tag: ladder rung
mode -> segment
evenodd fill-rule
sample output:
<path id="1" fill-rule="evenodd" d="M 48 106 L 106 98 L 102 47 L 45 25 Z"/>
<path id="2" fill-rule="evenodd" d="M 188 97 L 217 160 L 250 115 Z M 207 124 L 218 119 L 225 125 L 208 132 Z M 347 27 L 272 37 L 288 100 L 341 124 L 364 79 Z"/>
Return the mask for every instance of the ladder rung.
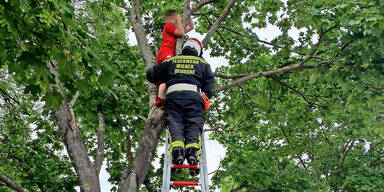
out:
<path id="1" fill-rule="evenodd" d="M 200 167 L 197 165 L 184 165 L 186 164 L 182 165 L 172 164 L 172 168 L 184 168 L 193 169 L 197 169 Z"/>
<path id="2" fill-rule="evenodd" d="M 185 181 L 171 181 L 171 184 L 177 186 L 198 186 L 199 184 L 199 182 Z"/>

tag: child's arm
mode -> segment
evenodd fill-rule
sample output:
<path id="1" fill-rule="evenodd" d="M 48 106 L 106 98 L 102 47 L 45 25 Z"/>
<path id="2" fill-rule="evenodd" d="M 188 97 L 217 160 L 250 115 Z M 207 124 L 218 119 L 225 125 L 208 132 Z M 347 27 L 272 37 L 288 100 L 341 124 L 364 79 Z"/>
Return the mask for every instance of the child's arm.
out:
<path id="1" fill-rule="evenodd" d="M 185 33 L 187 33 L 193 29 L 194 29 L 193 20 L 192 22 L 192 17 L 189 17 L 188 23 L 187 24 Z"/>
<path id="2" fill-rule="evenodd" d="M 178 37 L 183 37 L 185 33 L 184 28 L 182 22 L 181 16 L 178 13 L 176 16 L 176 29 L 174 33 L 175 36 Z"/>

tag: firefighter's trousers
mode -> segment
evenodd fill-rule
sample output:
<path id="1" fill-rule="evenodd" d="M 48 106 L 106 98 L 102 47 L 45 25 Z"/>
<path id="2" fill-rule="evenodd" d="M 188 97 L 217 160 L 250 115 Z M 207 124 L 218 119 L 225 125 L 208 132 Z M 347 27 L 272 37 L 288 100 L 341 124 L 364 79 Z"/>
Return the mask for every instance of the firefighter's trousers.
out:
<path id="1" fill-rule="evenodd" d="M 180 147 L 186 149 L 186 155 L 188 155 L 188 152 L 195 153 L 198 160 L 201 152 L 200 134 L 203 129 L 204 123 L 204 103 L 199 93 L 192 91 L 174 91 L 166 95 L 164 106 L 165 111 L 164 116 L 164 121 L 167 128 L 169 129 L 171 137 L 170 140 L 170 145 L 169 149 L 171 153 L 175 147 Z"/>

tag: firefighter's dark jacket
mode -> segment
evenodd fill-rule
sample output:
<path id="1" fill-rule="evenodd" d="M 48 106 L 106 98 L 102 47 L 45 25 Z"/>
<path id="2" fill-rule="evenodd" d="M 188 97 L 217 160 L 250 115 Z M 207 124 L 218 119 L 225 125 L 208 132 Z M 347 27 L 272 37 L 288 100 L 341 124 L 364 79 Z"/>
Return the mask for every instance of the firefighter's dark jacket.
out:
<path id="1" fill-rule="evenodd" d="M 155 84 L 166 83 L 167 88 L 173 84 L 182 83 L 186 83 L 196 85 L 206 94 L 208 98 L 212 97 L 214 93 L 214 77 L 209 64 L 203 59 L 199 57 L 193 56 L 179 55 L 181 56 L 176 56 L 154 67 L 147 70 L 146 76 L 148 81 Z"/>

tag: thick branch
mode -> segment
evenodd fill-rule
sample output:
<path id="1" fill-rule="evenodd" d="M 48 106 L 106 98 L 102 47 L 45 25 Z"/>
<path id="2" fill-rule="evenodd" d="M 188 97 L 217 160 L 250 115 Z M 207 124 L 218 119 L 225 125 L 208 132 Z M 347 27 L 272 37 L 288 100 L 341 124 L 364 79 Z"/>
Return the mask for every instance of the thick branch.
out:
<path id="1" fill-rule="evenodd" d="M 190 0 L 184 0 L 184 6 L 183 10 L 182 21 L 184 29 L 185 30 L 186 25 L 191 14 L 190 13 Z M 179 55 L 181 52 L 182 47 L 183 43 L 183 37 L 179 37 L 178 39 L 177 37 L 176 48 L 176 55 Z"/>
<path id="2" fill-rule="evenodd" d="M 129 18 L 133 27 L 133 30 L 135 34 L 140 52 L 142 56 L 144 59 L 145 64 L 147 68 L 150 68 L 154 66 L 156 62 L 156 58 L 151 51 L 151 47 L 149 45 L 147 38 L 147 34 L 146 34 L 144 26 L 142 22 L 142 18 L 140 12 L 140 0 L 134 0 L 134 1 L 131 8 L 123 7 L 121 7 L 129 12 L 130 16 Z M 155 85 L 149 85 L 149 95 L 150 93 L 149 101 L 150 99 L 149 104 L 150 106 L 155 103 L 155 99 L 157 94 L 157 89 Z"/>
<path id="3" fill-rule="evenodd" d="M 130 20 L 137 40 L 141 55 L 143 56 L 145 64 L 146 64 L 147 68 L 154 66 L 156 59 L 154 55 L 152 54 L 151 49 L 148 42 L 146 33 L 142 22 L 142 18 L 140 12 L 140 0 L 135 0 L 132 4 L 132 8 L 121 7 L 124 9 L 130 12 Z"/>
<path id="4" fill-rule="evenodd" d="M 219 74 L 215 73 L 214 76 L 215 77 L 217 77 L 225 79 L 235 79 L 242 78 L 247 76 L 249 75 L 245 74 L 233 75 L 234 76 Z"/>
<path id="5" fill-rule="evenodd" d="M 224 45 L 226 45 L 226 42 L 224 38 L 218 30 L 217 33 L 222 41 L 223 41 Z M 206 20 L 209 24 L 211 27 L 213 25 L 209 18 L 205 15 L 203 15 Z"/>
<path id="6" fill-rule="evenodd" d="M 217 30 L 224 19 L 228 14 L 230 10 L 234 5 L 236 1 L 237 0 L 230 0 L 230 1 L 227 6 L 221 14 L 220 16 L 211 27 L 204 39 L 203 38 L 202 44 L 205 45 L 208 43 L 213 35 Z"/>
<path id="7" fill-rule="evenodd" d="M 105 126 L 104 117 L 101 104 L 98 104 L 97 107 L 98 116 L 99 126 L 97 130 L 97 139 L 98 145 L 97 152 L 96 156 L 95 163 L 96 174 L 99 174 L 104 158 L 104 138 Z"/>
<path id="8" fill-rule="evenodd" d="M 63 102 L 63 104 L 60 109 L 54 111 L 54 115 L 56 119 L 56 124 L 59 128 L 65 146 L 69 157 L 74 168 L 80 183 L 80 187 L 81 191 L 88 191 L 97 192 L 101 191 L 100 186 L 99 178 L 95 168 L 89 157 L 86 147 L 81 137 L 79 129 L 73 129 L 72 127 L 73 113 L 72 115 L 73 110 L 69 107 L 67 103 Z"/>
<path id="9" fill-rule="evenodd" d="M 274 70 L 263 72 L 259 72 L 255 74 L 251 74 L 244 77 L 240 79 L 223 86 L 216 89 L 215 91 L 218 92 L 237 86 L 241 84 L 250 80 L 262 77 L 271 76 L 273 75 L 285 73 L 301 69 L 311 69 L 315 67 L 316 66 L 308 65 L 304 65 L 301 63 L 299 64 L 285 67 Z"/>
<path id="10" fill-rule="evenodd" d="M 6 176 L 0 173 L 0 181 L 1 181 L 9 187 L 18 192 L 28 192 L 28 190 L 15 183 L 15 182 Z"/>
<path id="11" fill-rule="evenodd" d="M 150 166 L 154 155 L 157 148 L 156 147 L 162 132 L 165 128 L 162 120 L 163 112 L 160 108 L 151 108 L 143 131 L 143 135 L 138 145 L 139 146 L 136 152 L 136 155 L 132 163 L 131 167 L 124 170 L 123 173 L 129 173 L 128 175 L 124 175 L 118 189 L 118 192 L 130 192 L 137 191 L 144 182 L 145 179 Z"/>

